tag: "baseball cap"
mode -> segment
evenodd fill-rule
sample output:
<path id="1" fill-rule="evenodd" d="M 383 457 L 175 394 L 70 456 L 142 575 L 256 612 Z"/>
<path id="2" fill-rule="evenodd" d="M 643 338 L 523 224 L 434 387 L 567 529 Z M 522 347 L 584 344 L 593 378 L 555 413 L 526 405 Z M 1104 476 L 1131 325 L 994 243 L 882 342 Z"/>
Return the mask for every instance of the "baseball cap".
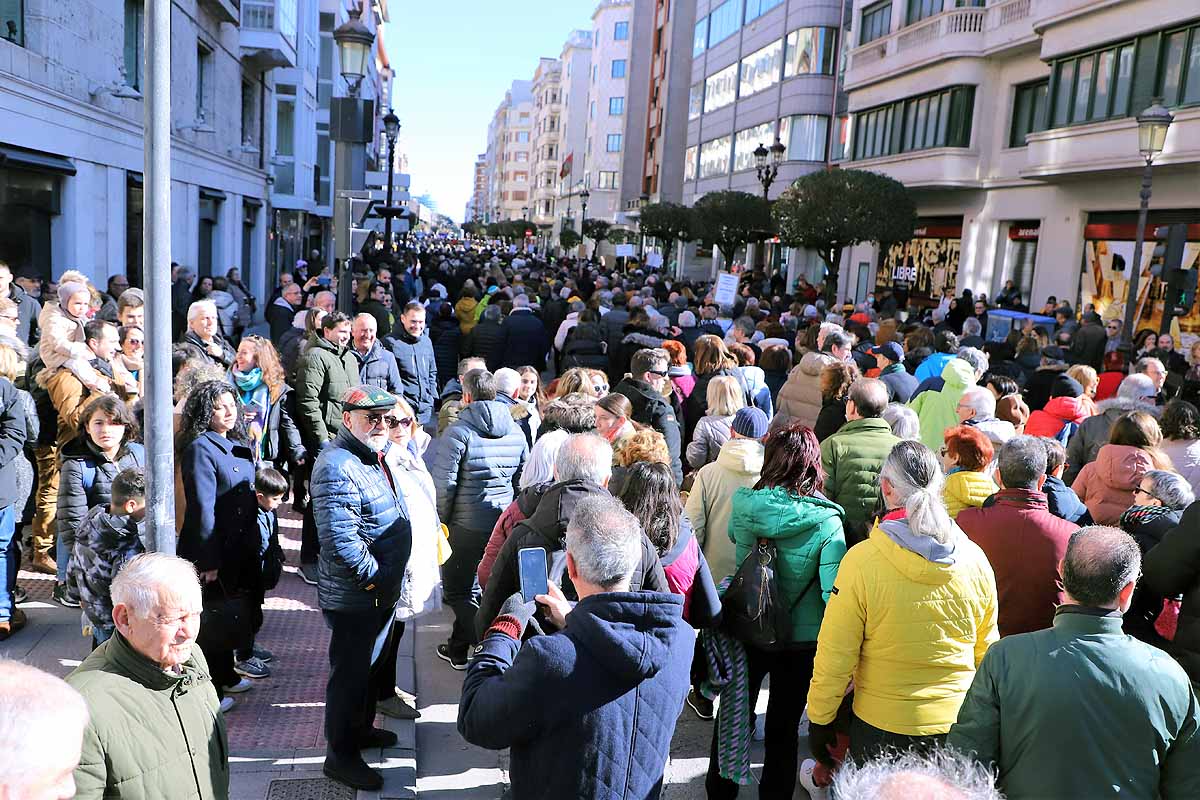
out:
<path id="1" fill-rule="evenodd" d="M 884 344 L 870 348 L 869 352 L 873 355 L 881 355 L 894 362 L 902 362 L 904 358 L 904 354 L 900 344 L 893 342 L 885 342 Z"/>

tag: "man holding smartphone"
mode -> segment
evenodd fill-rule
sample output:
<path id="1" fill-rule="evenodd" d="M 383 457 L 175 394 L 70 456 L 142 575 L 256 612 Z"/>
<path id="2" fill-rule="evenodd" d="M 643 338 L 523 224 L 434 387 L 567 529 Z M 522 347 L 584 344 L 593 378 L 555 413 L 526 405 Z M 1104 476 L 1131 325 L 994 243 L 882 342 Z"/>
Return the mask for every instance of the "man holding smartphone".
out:
<path id="1" fill-rule="evenodd" d="M 550 593 L 528 603 L 519 592 L 509 597 L 479 643 L 468 668 L 459 709 L 458 730 L 468 742 L 490 749 L 511 748 L 510 779 L 514 798 L 657 797 L 676 721 L 687 694 L 695 634 L 682 617 L 682 597 L 664 592 L 630 591 L 631 581 L 641 566 L 643 533 L 636 519 L 612 496 L 592 496 L 579 501 L 566 529 L 566 569 L 580 600 L 573 607 L 551 583 Z M 561 632 L 520 642 L 538 603 L 545 605 Z"/>

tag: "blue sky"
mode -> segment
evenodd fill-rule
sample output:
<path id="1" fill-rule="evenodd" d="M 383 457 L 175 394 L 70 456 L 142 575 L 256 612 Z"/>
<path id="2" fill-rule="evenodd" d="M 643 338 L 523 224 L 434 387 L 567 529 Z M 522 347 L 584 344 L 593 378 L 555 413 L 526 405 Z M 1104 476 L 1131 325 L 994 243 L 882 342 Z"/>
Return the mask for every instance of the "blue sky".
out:
<path id="1" fill-rule="evenodd" d="M 419 3 L 391 0 L 385 38 L 390 62 L 397 73 L 392 102 L 402 124 L 402 146 L 408 153 L 413 195 L 428 192 L 437 203 L 439 211 L 460 222 L 472 189 L 472 170 L 476 155 L 486 150 L 487 125 L 513 79 L 530 80 L 540 56 L 557 57 L 571 29 L 589 29 L 597 0 L 423 0 Z"/>

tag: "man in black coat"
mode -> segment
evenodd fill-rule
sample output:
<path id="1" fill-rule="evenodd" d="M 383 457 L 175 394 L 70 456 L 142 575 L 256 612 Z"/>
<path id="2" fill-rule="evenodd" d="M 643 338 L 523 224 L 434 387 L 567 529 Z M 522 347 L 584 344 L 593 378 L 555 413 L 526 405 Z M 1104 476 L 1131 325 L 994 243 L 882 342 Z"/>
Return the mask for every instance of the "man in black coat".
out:
<path id="1" fill-rule="evenodd" d="M 671 465 L 677 485 L 681 485 L 683 478 L 681 458 L 681 433 L 677 413 L 661 392 L 668 380 L 669 357 L 664 349 L 639 349 L 631 358 L 631 375 L 623 379 L 611 390 L 626 397 L 634 408 L 633 421 L 639 424 L 648 425 L 664 436 L 671 458 Z"/>
<path id="2" fill-rule="evenodd" d="M 280 342 L 281 338 L 293 325 L 295 314 L 303 309 L 302 301 L 303 295 L 301 287 L 294 283 L 290 283 L 283 287 L 281 295 L 274 300 L 263 313 L 269 326 L 271 340 L 276 343 Z"/>
<path id="3" fill-rule="evenodd" d="M 527 365 L 532 366 L 540 372 L 546 368 L 546 355 L 550 346 L 549 336 L 543 323 L 530 308 L 527 296 L 520 294 L 513 299 L 513 308 L 502 326 L 502 334 L 499 346 L 499 362 L 502 367 L 518 368 Z"/>
<path id="4" fill-rule="evenodd" d="M 1086 312 L 1082 318 L 1082 325 L 1074 334 L 1069 354 L 1070 363 L 1089 365 L 1098 371 L 1102 371 L 1103 359 L 1107 347 L 1108 337 L 1099 315 L 1094 312 Z"/>
<path id="5" fill-rule="evenodd" d="M 479 321 L 465 338 L 462 350 L 463 355 L 484 358 L 490 372 L 499 368 L 501 354 L 499 350 L 504 334 L 501 324 L 502 311 L 498 305 L 489 304 L 485 308 Z"/>
<path id="6" fill-rule="evenodd" d="M 437 368 L 432 344 L 425 330 L 426 320 L 426 310 L 419 301 L 411 301 L 406 304 L 393 332 L 392 352 L 395 357 L 405 399 L 411 404 L 421 427 L 427 425 L 432 419 L 433 405 L 437 395 Z"/>

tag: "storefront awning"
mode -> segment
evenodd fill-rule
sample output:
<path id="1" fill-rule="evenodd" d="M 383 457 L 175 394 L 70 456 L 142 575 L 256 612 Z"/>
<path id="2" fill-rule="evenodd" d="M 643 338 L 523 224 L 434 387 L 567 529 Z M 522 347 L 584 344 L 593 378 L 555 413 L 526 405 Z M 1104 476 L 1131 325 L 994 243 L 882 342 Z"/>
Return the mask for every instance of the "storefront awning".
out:
<path id="1" fill-rule="evenodd" d="M 72 176 L 76 175 L 76 169 L 69 159 L 56 155 L 39 151 L 30 150 L 0 143 L 0 166 L 12 169 L 20 169 L 37 172 L 48 172 Z"/>
<path id="2" fill-rule="evenodd" d="M 243 197 L 243 203 L 245 206 L 260 207 L 263 205 L 263 201 L 260 199 L 252 197 Z"/>
<path id="3" fill-rule="evenodd" d="M 201 187 L 199 192 L 201 199 L 206 199 L 220 201 L 225 201 L 227 197 L 226 193 L 220 190 L 203 187 Z"/>

